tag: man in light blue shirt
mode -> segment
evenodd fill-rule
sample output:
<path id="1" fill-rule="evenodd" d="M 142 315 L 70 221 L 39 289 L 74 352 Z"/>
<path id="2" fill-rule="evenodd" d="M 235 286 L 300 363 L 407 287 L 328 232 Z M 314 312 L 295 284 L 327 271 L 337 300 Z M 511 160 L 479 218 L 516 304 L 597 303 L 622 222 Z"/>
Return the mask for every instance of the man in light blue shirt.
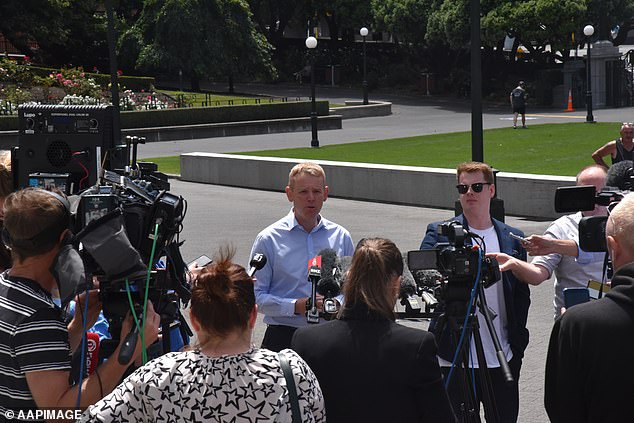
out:
<path id="1" fill-rule="evenodd" d="M 324 249 L 331 248 L 340 256 L 353 256 L 354 248 L 350 234 L 345 228 L 324 218 L 320 214 L 323 203 L 328 198 L 328 187 L 325 183 L 325 174 L 321 166 L 308 162 L 295 165 L 289 173 L 289 180 L 285 190 L 289 201 L 294 204 L 289 214 L 268 227 L 258 234 L 251 251 L 251 258 L 256 253 L 263 253 L 267 258 L 267 264 L 256 274 L 255 293 L 259 311 L 265 315 L 264 322 L 268 325 L 261 347 L 276 351 L 290 347 L 292 335 L 297 328 L 306 325 L 306 317 L 307 301 L 311 293 L 311 284 L 308 279 L 308 261 Z M 319 296 L 317 306 L 321 309 L 323 297 Z"/>

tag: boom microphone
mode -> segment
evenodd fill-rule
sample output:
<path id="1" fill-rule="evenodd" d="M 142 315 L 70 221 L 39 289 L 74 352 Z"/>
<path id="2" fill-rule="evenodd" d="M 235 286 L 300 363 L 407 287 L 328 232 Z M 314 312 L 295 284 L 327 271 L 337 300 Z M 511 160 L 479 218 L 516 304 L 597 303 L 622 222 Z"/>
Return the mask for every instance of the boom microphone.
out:
<path id="1" fill-rule="evenodd" d="M 632 160 L 626 160 L 613 164 L 608 170 L 606 180 L 606 187 L 613 187 L 617 188 L 621 190 L 631 190 L 631 179 L 634 165 Z"/>

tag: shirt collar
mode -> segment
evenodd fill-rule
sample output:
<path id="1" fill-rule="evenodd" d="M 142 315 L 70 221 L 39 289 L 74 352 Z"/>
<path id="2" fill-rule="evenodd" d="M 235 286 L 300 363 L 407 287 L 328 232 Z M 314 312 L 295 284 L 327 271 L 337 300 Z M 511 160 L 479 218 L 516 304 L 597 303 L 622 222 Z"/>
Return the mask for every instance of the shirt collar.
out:
<path id="1" fill-rule="evenodd" d="M 285 218 L 283 219 L 286 226 L 289 231 L 293 230 L 297 227 L 305 231 L 305 230 L 298 222 L 295 217 L 294 211 L 292 207 L 291 209 Z M 316 226 L 312 229 L 311 233 L 315 232 L 327 226 L 329 222 L 320 215 L 318 217 L 319 220 Z"/>

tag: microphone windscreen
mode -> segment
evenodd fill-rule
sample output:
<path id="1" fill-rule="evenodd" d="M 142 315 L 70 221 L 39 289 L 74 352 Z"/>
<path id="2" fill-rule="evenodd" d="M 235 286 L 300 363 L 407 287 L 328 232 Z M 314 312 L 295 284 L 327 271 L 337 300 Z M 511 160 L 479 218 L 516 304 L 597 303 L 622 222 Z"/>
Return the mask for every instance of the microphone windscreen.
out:
<path id="1" fill-rule="evenodd" d="M 404 294 L 415 295 L 417 288 L 416 283 L 412 274 L 408 267 L 407 262 L 407 255 L 403 255 L 403 259 L 404 265 L 403 272 L 400 289 L 400 296 L 403 296 Z"/>
<path id="2" fill-rule="evenodd" d="M 608 169 L 606 180 L 606 186 L 611 187 L 615 187 L 622 190 L 630 189 L 630 178 L 632 175 L 633 162 L 629 160 L 625 160 L 614 164 Z"/>
<path id="3" fill-rule="evenodd" d="M 318 254 L 321 258 L 321 277 L 317 284 L 317 291 L 322 295 L 339 295 L 340 287 L 336 280 L 337 271 L 337 254 L 332 248 L 327 248 L 320 251 Z"/>

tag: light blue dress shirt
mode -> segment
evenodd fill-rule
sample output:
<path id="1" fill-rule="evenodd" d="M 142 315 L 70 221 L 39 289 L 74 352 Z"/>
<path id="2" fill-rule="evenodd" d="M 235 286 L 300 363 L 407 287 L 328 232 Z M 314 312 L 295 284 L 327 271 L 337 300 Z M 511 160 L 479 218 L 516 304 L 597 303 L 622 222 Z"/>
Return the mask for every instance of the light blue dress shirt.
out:
<path id="1" fill-rule="evenodd" d="M 311 293 L 311 284 L 308 279 L 308 261 L 324 249 L 331 248 L 340 256 L 353 256 L 354 248 L 350 234 L 345 228 L 320 216 L 319 222 L 309 233 L 297 222 L 292 209 L 289 214 L 260 232 L 255 240 L 250 257 L 257 253 L 263 253 L 267 258 L 267 264 L 256 273 L 255 294 L 260 313 L 265 314 L 264 323 L 268 324 L 301 327 L 306 325 L 306 316 L 294 314 L 296 299 L 309 297 Z"/>

